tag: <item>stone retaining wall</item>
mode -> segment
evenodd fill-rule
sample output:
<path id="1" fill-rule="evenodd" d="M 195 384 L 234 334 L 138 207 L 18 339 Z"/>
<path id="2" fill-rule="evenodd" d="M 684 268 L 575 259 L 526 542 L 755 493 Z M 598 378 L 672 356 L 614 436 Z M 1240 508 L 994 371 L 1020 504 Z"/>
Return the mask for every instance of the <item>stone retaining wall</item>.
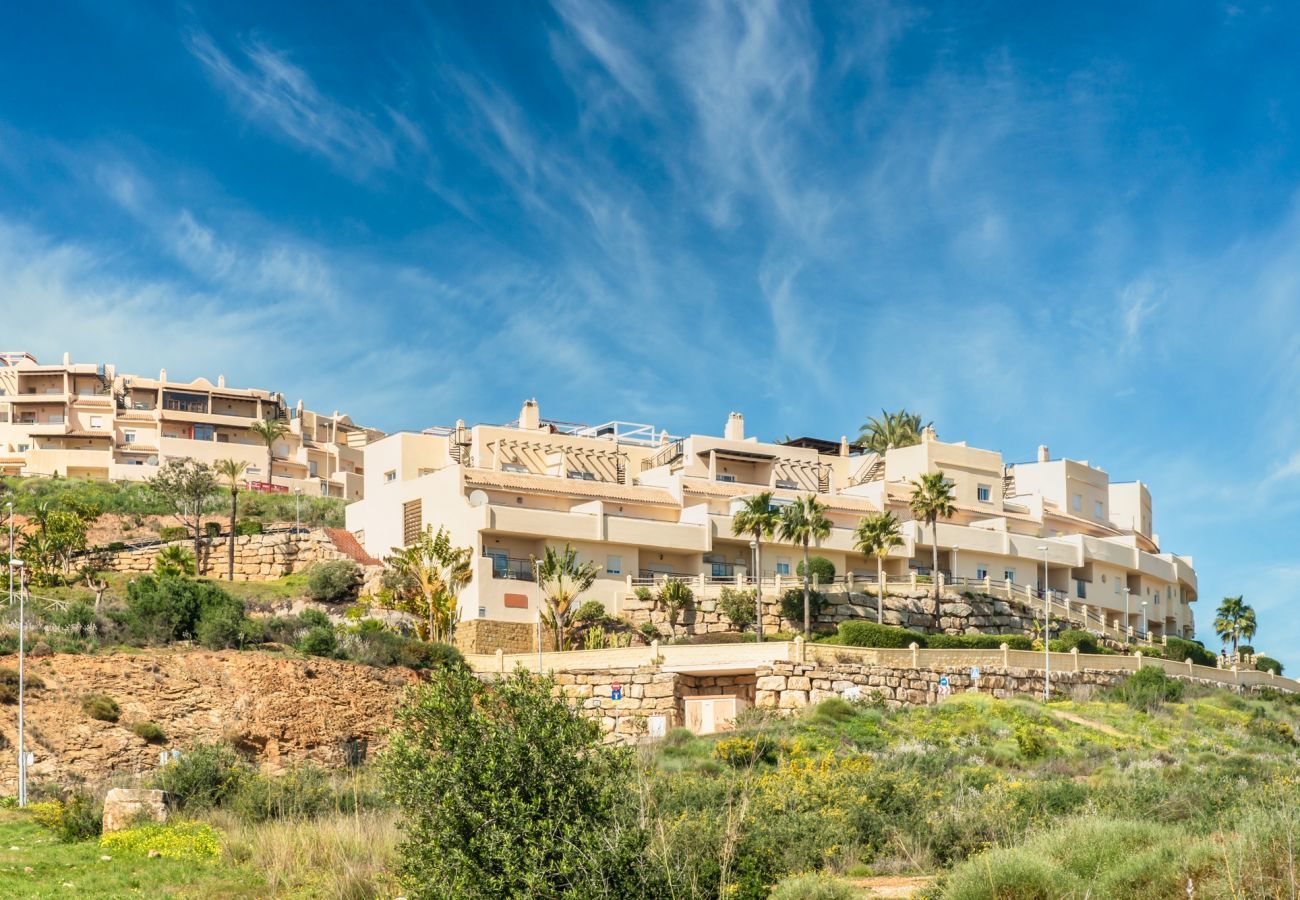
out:
<path id="1" fill-rule="evenodd" d="M 235 537 L 234 581 L 255 581 L 268 580 L 303 571 L 318 562 L 352 558 L 339 550 L 323 529 L 295 534 L 283 533 L 245 535 Z M 189 539 L 156 546 L 124 550 L 106 554 L 105 568 L 111 571 L 134 573 L 147 573 L 153 570 L 156 557 L 163 547 L 175 545 L 192 551 L 193 543 Z M 208 577 L 224 578 L 227 571 L 227 537 L 203 540 L 198 574 Z M 368 582 L 377 579 L 378 567 L 367 566 Z"/>

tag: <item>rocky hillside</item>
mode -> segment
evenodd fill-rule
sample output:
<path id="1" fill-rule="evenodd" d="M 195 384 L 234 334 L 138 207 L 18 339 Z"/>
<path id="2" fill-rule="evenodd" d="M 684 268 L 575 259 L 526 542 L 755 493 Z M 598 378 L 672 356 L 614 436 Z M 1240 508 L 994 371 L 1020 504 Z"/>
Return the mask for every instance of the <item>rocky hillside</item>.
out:
<path id="1" fill-rule="evenodd" d="M 29 776 L 34 780 L 79 778 L 94 782 L 117 773 L 146 773 L 157 766 L 161 749 L 223 740 L 245 749 L 272 768 L 307 759 L 330 765 L 342 765 L 351 753 L 371 755 L 382 746 L 396 700 L 418 676 L 404 669 L 383 669 L 317 658 L 298 659 L 265 652 L 153 651 L 105 656 L 58 655 L 28 660 L 28 673 L 39 679 L 43 687 L 29 689 L 26 702 L 27 746 L 36 756 Z M 82 709 L 87 694 L 105 694 L 121 707 L 116 723 L 94 719 Z M 6 751 L 17 744 L 17 704 L 8 704 L 0 721 L 0 744 Z M 11 752 L 0 753 L 0 791 L 12 794 L 16 781 L 16 763 Z M 167 737 L 164 743 L 150 743 L 135 734 L 133 724 L 152 721 Z M 16 668 L 16 657 L 0 658 L 0 666 Z"/>

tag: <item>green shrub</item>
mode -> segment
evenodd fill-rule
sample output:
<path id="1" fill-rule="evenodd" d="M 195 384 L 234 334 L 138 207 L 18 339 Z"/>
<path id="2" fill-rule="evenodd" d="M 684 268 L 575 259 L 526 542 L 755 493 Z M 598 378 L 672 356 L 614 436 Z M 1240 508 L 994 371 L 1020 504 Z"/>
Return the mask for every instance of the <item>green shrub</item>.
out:
<path id="1" fill-rule="evenodd" d="M 1283 664 L 1277 660 L 1266 656 L 1258 656 L 1255 663 L 1255 667 L 1257 671 L 1271 672 L 1280 677 L 1283 673 Z"/>
<path id="2" fill-rule="evenodd" d="M 166 824 L 152 823 L 105 834 L 100 839 L 100 849 L 112 853 L 130 853 L 146 856 L 153 854 L 165 858 L 201 862 L 213 861 L 220 856 L 221 846 L 219 834 L 210 824 L 196 822 L 176 822 Z"/>
<path id="3" fill-rule="evenodd" d="M 755 590 L 742 590 L 731 587 L 722 587 L 717 607 L 731 623 L 743 629 L 754 625 L 756 621 L 757 607 Z"/>
<path id="4" fill-rule="evenodd" d="M 573 616 L 573 622 L 580 624 L 587 625 L 600 624 L 606 621 L 609 617 L 604 604 L 598 600 L 588 600 L 578 607 Z"/>
<path id="5" fill-rule="evenodd" d="M 181 545 L 171 545 L 163 548 L 155 557 L 154 572 L 158 577 L 178 577 L 194 576 L 196 572 L 196 566 L 194 554 L 186 547 Z"/>
<path id="6" fill-rule="evenodd" d="M 264 529 L 263 522 L 251 519 L 243 519 L 237 522 L 236 531 L 237 536 L 245 536 L 262 534 Z"/>
<path id="7" fill-rule="evenodd" d="M 850 646 L 881 648 L 907 648 L 914 642 L 923 648 L 927 646 L 928 635 L 892 626 L 863 621 L 841 622 L 838 629 L 840 643 Z"/>
<path id="8" fill-rule="evenodd" d="M 147 642 L 164 643 L 177 640 L 199 639 L 198 628 L 201 620 L 214 615 L 224 617 L 225 621 L 242 620 L 244 616 L 243 603 L 213 583 L 169 576 L 159 577 L 145 575 L 128 583 L 125 609 L 122 614 L 122 622 L 131 636 Z"/>
<path id="9" fill-rule="evenodd" d="M 781 616 L 788 621 L 802 624 L 804 617 L 804 596 L 802 587 L 787 589 L 783 594 L 780 601 Z M 827 595 L 820 591 L 809 588 L 809 612 L 811 620 L 815 622 L 828 603 Z"/>
<path id="10" fill-rule="evenodd" d="M 1290 725 L 1285 722 L 1273 719 L 1259 713 L 1248 722 L 1247 730 L 1252 735 L 1293 747 L 1296 743 L 1294 731 Z"/>
<path id="11" fill-rule="evenodd" d="M 88 840 L 101 834 L 103 812 L 102 803 L 89 794 L 77 790 L 65 799 L 33 803 L 28 807 L 35 821 L 55 834 L 61 843 L 74 843 Z"/>
<path id="12" fill-rule="evenodd" d="M 1033 638 L 1023 634 L 992 635 L 988 634 L 963 634 L 959 635 L 939 634 L 926 635 L 928 642 L 927 646 L 934 649 L 977 649 L 998 650 L 1004 642 L 1012 650 L 1033 650 Z"/>
<path id="13" fill-rule="evenodd" d="M 163 543 L 188 540 L 189 538 L 189 532 L 187 528 L 182 526 L 164 526 L 159 529 L 159 538 Z"/>
<path id="14" fill-rule="evenodd" d="M 1100 646 L 1095 636 L 1088 631 L 1076 629 L 1068 629 L 1060 632 L 1056 638 L 1051 641 L 1050 648 L 1053 652 L 1068 652 L 1076 647 L 1081 654 L 1094 654 L 1100 652 Z"/>
<path id="15" fill-rule="evenodd" d="M 1014 735 L 1020 753 L 1027 759 L 1037 759 L 1047 755 L 1051 748 L 1052 742 L 1044 729 L 1031 723 L 1023 723 L 1015 727 Z"/>
<path id="16" fill-rule="evenodd" d="M 242 820 L 250 822 L 263 822 L 271 819 L 290 818 L 297 819 L 314 817 L 334 810 L 338 805 L 328 774 L 317 766 L 307 763 L 270 777 L 255 774 L 243 780 L 226 805 Z"/>
<path id="17" fill-rule="evenodd" d="M 809 578 L 819 584 L 829 584 L 833 582 L 836 574 L 835 566 L 826 558 L 814 555 L 809 557 L 808 566 Z M 801 559 L 796 567 L 796 574 L 801 580 L 804 576 L 805 566 Z"/>
<path id="18" fill-rule="evenodd" d="M 300 627 L 304 629 L 319 628 L 328 628 L 333 626 L 328 615 L 320 610 L 312 608 L 308 608 L 299 613 L 297 619 Z"/>
<path id="19" fill-rule="evenodd" d="M 1180 662 L 1190 659 L 1194 664 L 1211 667 L 1217 666 L 1217 657 L 1213 652 L 1206 649 L 1200 643 L 1175 637 L 1166 637 L 1166 644 L 1162 649 L 1162 656 L 1167 659 Z"/>
<path id="20" fill-rule="evenodd" d="M 18 699 L 19 674 L 16 668 L 0 667 L 0 703 L 9 704 L 16 704 Z M 44 688 L 43 679 L 29 671 L 24 673 L 24 693 L 28 693 Z M 17 647 L 15 646 L 11 652 L 17 652 Z"/>
<path id="21" fill-rule="evenodd" d="M 92 693 L 83 696 L 81 700 L 82 711 L 92 719 L 109 722 L 117 722 L 121 713 L 120 705 L 107 695 Z"/>
<path id="22" fill-rule="evenodd" d="M 53 624 L 73 634 L 80 636 L 89 636 L 95 633 L 97 625 L 94 609 L 90 603 L 78 600 L 69 603 L 67 607 L 60 610 L 56 609 L 50 617 Z"/>
<path id="23" fill-rule="evenodd" d="M 149 743 L 165 743 L 166 739 L 166 735 L 162 728 L 155 723 L 150 721 L 140 721 L 132 724 L 131 729 L 137 736 Z"/>
<path id="24" fill-rule="evenodd" d="M 661 635 L 657 626 L 652 621 L 647 621 L 642 623 L 638 626 L 638 630 L 648 643 L 660 639 Z"/>
<path id="25" fill-rule="evenodd" d="M 299 651 L 312 656 L 331 657 L 336 656 L 338 649 L 338 639 L 334 629 L 329 626 L 316 626 L 308 629 L 299 640 L 296 646 Z"/>
<path id="26" fill-rule="evenodd" d="M 850 882 L 824 873 L 809 873 L 789 876 L 775 885 L 768 900 L 856 900 L 860 895 Z"/>
<path id="27" fill-rule="evenodd" d="M 487 684 L 464 669 L 443 669 L 406 694 L 381 765 L 385 786 L 400 810 L 406 840 L 398 847 L 394 868 L 400 883 L 414 896 L 468 898 L 546 896 L 567 897 L 664 895 L 639 884 L 640 862 L 648 855 L 642 828 L 622 825 L 621 812 L 635 791 L 632 750 L 603 746 L 599 723 L 575 714 L 557 691 L 553 680 L 518 671 Z"/>
<path id="28" fill-rule="evenodd" d="M 112 541 L 106 545 L 105 549 L 110 552 L 119 552 L 126 549 L 126 543 L 122 541 Z"/>
<path id="29" fill-rule="evenodd" d="M 219 806 L 235 794 L 252 773 L 251 768 L 227 747 L 215 744 L 205 745 L 200 744 L 183 753 L 178 759 L 168 762 L 157 771 L 154 780 L 155 787 L 167 792 L 182 809 L 207 809 Z"/>
<path id="30" fill-rule="evenodd" d="M 740 768 L 775 761 L 778 748 L 776 742 L 766 735 L 760 733 L 752 735 L 739 735 L 721 739 L 714 745 L 713 756 L 719 760 L 735 768 Z"/>
<path id="31" fill-rule="evenodd" d="M 1184 685 L 1166 674 L 1163 669 L 1155 666 L 1144 666 L 1108 691 L 1109 695 L 1116 701 L 1125 703 L 1135 710 L 1150 712 L 1154 712 L 1167 702 L 1177 702 L 1182 699 L 1184 692 Z"/>
<path id="32" fill-rule="evenodd" d="M 231 605 L 220 605 L 203 612 L 196 629 L 196 639 L 204 647 L 214 650 L 242 647 L 247 634 L 244 627 L 246 621 L 242 607 Z"/>
<path id="33" fill-rule="evenodd" d="M 316 563 L 308 570 L 306 592 L 308 597 L 318 602 L 335 604 L 355 601 L 358 595 L 363 582 L 363 575 L 361 569 L 354 561 L 347 559 L 339 559 Z"/>
<path id="34" fill-rule="evenodd" d="M 633 592 L 635 597 L 642 602 L 648 602 L 652 600 L 653 594 L 649 587 L 642 585 L 635 588 Z"/>
<path id="35" fill-rule="evenodd" d="M 209 521 L 204 524 L 203 530 L 206 537 L 211 538 L 217 538 L 221 536 L 222 532 L 222 527 L 220 523 L 216 521 Z"/>

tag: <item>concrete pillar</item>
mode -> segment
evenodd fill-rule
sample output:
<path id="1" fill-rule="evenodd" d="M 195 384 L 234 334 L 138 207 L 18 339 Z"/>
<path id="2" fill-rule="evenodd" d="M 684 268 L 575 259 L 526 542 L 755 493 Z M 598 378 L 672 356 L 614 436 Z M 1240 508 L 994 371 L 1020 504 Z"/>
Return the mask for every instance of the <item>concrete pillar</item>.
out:
<path id="1" fill-rule="evenodd" d="M 1073 659 L 1073 669 L 1076 673 L 1080 671 L 1079 652 L 1078 646 L 1071 648 L 1071 652 Z"/>
<path id="2" fill-rule="evenodd" d="M 625 576 L 626 580 L 626 589 L 628 593 L 633 593 L 633 577 L 630 572 Z"/>
<path id="3" fill-rule="evenodd" d="M 498 672 L 505 673 L 504 654 L 502 648 L 497 648 L 495 653 Z"/>
<path id="4" fill-rule="evenodd" d="M 911 653 L 911 664 L 914 669 L 919 668 L 919 644 L 913 641 L 909 646 Z"/>
<path id="5" fill-rule="evenodd" d="M 991 594 L 991 578 L 986 574 L 984 581 L 984 594 Z"/>
<path id="6" fill-rule="evenodd" d="M 1000 646 L 1002 656 L 1003 668 L 1009 668 L 1009 645 L 1004 641 Z"/>
<path id="7" fill-rule="evenodd" d="M 796 635 L 794 642 L 795 661 L 802 663 L 805 659 L 805 645 L 803 635 Z"/>
<path id="8" fill-rule="evenodd" d="M 945 587 L 945 575 L 941 572 L 935 572 L 933 576 L 937 583 L 939 589 L 941 594 Z"/>
<path id="9" fill-rule="evenodd" d="M 914 569 L 910 573 L 910 587 L 912 591 L 915 591 L 917 587 L 917 575 Z"/>
<path id="10" fill-rule="evenodd" d="M 1188 670 L 1189 676 L 1193 674 L 1193 662 L 1190 657 L 1185 660 Z"/>

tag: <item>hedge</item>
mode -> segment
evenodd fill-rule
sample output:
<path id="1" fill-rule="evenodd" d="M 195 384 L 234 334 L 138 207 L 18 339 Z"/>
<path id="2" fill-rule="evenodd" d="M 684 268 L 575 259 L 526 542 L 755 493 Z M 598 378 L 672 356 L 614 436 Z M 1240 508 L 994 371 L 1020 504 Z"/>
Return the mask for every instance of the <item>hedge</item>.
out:
<path id="1" fill-rule="evenodd" d="M 840 622 L 838 629 L 840 643 L 850 646 L 881 648 L 908 648 L 914 641 L 921 647 L 927 647 L 927 635 L 894 626 L 889 626 L 863 621 Z"/>
<path id="2" fill-rule="evenodd" d="M 1022 634 L 963 634 L 959 635 L 941 634 L 927 635 L 929 649 L 979 649 L 998 650 L 1004 642 L 1012 650 L 1033 650 L 1033 640 L 1030 636 Z"/>
<path id="3" fill-rule="evenodd" d="M 1175 637 L 1166 637 L 1166 644 L 1162 649 L 1160 655 L 1169 660 L 1180 662 L 1190 659 L 1194 664 L 1211 667 L 1217 666 L 1217 657 L 1213 652 L 1206 649 L 1200 643 Z"/>
<path id="4" fill-rule="evenodd" d="M 1068 652 L 1076 647 L 1083 654 L 1095 654 L 1100 653 L 1101 649 L 1096 637 L 1088 631 L 1077 629 L 1068 629 L 1060 632 L 1055 640 L 1051 641 L 1050 647 L 1053 652 Z"/>
<path id="5" fill-rule="evenodd" d="M 1278 660 L 1265 656 L 1257 656 L 1255 663 L 1255 668 L 1259 671 L 1270 671 L 1280 677 L 1283 672 L 1283 666 Z"/>

